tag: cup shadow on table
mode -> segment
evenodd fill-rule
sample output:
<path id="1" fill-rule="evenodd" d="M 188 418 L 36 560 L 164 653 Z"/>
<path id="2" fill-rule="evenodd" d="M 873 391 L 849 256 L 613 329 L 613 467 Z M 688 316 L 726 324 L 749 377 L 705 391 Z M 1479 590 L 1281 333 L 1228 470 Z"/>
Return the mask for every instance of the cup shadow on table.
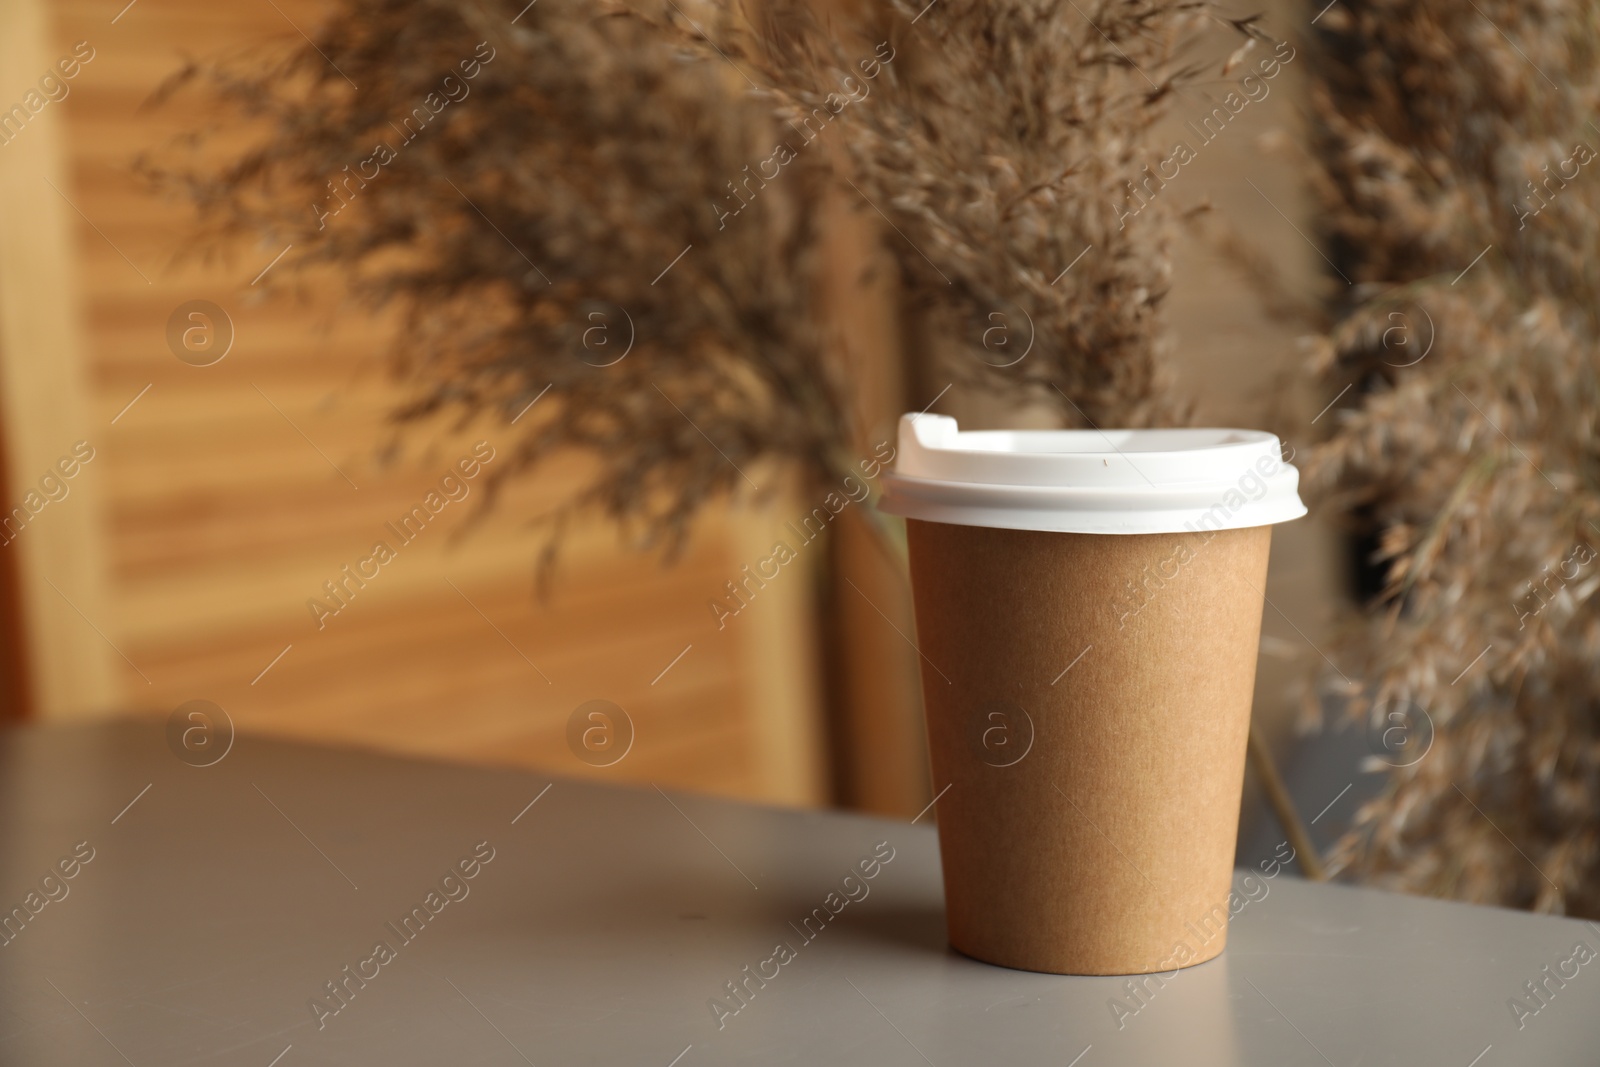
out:
<path id="1" fill-rule="evenodd" d="M 889 948 L 966 959 L 949 946 L 943 909 L 930 904 L 887 901 L 880 907 L 873 908 L 869 899 L 856 916 L 842 915 L 841 933 L 853 940 L 875 942 Z"/>

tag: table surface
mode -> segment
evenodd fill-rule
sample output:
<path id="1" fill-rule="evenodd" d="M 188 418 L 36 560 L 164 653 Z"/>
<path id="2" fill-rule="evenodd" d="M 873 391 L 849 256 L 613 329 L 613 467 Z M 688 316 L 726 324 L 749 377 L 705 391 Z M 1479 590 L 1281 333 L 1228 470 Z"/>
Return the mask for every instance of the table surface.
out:
<path id="1" fill-rule="evenodd" d="M 1588 923 L 1304 882 L 1288 872 L 1253 882 L 1222 957 L 1131 995 L 1124 979 L 1047 976 L 987 966 L 949 951 L 943 935 L 937 843 L 932 828 L 833 813 L 772 810 L 686 795 L 340 751 L 241 736 L 220 763 L 200 769 L 176 759 L 157 724 L 116 723 L 0 732 L 0 908 L 38 908 L 0 952 L 0 1063 L 11 1065 L 549 1065 L 864 1064 L 1033 1064 L 1084 1067 L 1118 1064 L 1407 1065 L 1595 1064 L 1600 1061 L 1600 962 L 1570 963 L 1578 943 L 1600 950 L 1600 931 Z M 870 882 L 842 883 L 862 858 L 891 855 Z M 839 912 L 808 941 L 798 925 L 818 907 Z M 45 878 L 76 849 L 90 858 L 67 880 Z M 1523 983 L 1544 980 L 1545 1002 L 1531 999 Z M 473 878 L 444 878 L 464 858 Z M 1511 998 L 1540 1009 L 1517 1020 Z M 745 980 L 743 1003 L 727 990 Z"/>

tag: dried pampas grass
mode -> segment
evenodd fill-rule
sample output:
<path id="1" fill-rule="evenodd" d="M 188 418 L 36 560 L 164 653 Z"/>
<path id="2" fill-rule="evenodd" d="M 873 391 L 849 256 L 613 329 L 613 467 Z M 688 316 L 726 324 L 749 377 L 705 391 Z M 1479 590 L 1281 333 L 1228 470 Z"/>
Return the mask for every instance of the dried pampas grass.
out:
<path id="1" fill-rule="evenodd" d="M 848 385 L 826 358 L 814 297 L 814 211 L 821 158 L 795 161 L 782 190 L 751 205 L 734 226 L 721 227 L 712 206 L 767 139 L 768 109 L 643 18 L 577 0 L 540 0 L 512 24 L 504 5 L 477 0 L 346 0 L 316 33 L 315 49 L 300 48 L 279 61 L 236 60 L 187 68 L 167 92 L 198 82 L 263 131 L 255 146 L 223 167 L 166 168 L 157 176 L 195 200 L 212 238 L 252 237 L 295 246 L 290 268 L 335 267 L 354 296 L 375 307 L 397 306 L 406 319 L 395 339 L 396 368 L 417 393 L 402 419 L 442 414 L 487 421 L 513 442 L 500 478 L 520 476 L 561 452 L 579 452 L 590 461 L 586 483 L 545 521 L 554 547 L 571 516 L 590 508 L 634 531 L 641 546 L 677 547 L 694 512 L 717 495 L 750 491 L 749 475 L 764 460 L 790 465 L 816 480 L 835 480 L 849 413 Z M 368 165 L 376 144 L 392 148 L 391 161 Z M 461 95 L 429 118 L 442 92 Z M 480 56 L 474 77 L 460 64 Z"/>
<path id="2" fill-rule="evenodd" d="M 851 377 L 823 323 L 818 258 L 817 209 L 829 183 L 848 183 L 891 224 L 885 231 L 920 315 L 979 350 L 995 313 L 1029 322 L 1032 357 L 1003 370 L 968 360 L 971 382 L 1015 398 L 1045 399 L 1071 421 L 1134 424 L 1183 418 L 1164 371 L 1160 303 L 1167 284 L 1170 197 L 1124 219 L 1132 183 L 1162 155 L 1151 143 L 1153 122 L 1192 71 L 1181 64 L 1187 39 L 1216 24 L 1247 46 L 1259 35 L 1249 20 L 1224 23 L 1196 0 L 1083 0 L 1062 6 L 1034 0 L 941 0 L 926 7 L 885 6 L 852 28 L 825 25 L 797 0 L 769 0 L 753 24 L 726 2 L 546 0 L 526 8 L 482 0 L 342 0 L 312 42 L 279 61 L 248 57 L 188 67 L 167 91 L 196 87 L 222 98 L 259 138 L 223 166 L 167 164 L 151 172 L 195 201 L 213 244 L 244 236 L 295 249 L 272 279 L 332 266 L 355 298 L 404 313 L 394 366 L 417 393 L 400 416 L 488 419 L 515 440 L 498 478 L 521 476 L 563 451 L 589 457 L 589 480 L 545 521 L 554 546 L 572 515 L 589 508 L 633 531 L 640 546 L 678 546 L 695 511 L 716 496 L 752 491 L 750 472 L 766 464 L 797 470 L 814 491 L 849 470 L 855 418 Z"/>
<path id="3" fill-rule="evenodd" d="M 1527 5 L 1504 0 L 1342 0 L 1317 22 L 1322 55 L 1314 59 L 1317 178 L 1326 248 L 1351 283 L 1316 362 L 1330 392 L 1355 386 L 1329 419 L 1334 428 L 1309 469 L 1309 484 L 1364 532 L 1384 573 L 1382 590 L 1339 654 L 1371 680 L 1351 710 L 1380 717 L 1410 701 L 1432 720 L 1428 754 L 1390 771 L 1384 794 L 1364 806 L 1334 858 L 1348 875 L 1398 889 L 1593 917 L 1600 914 L 1600 624 L 1593 593 L 1600 587 L 1600 497 L 1595 430 L 1600 322 L 1593 299 L 1600 277 L 1600 131 L 1594 127 L 1600 25 L 1583 5 Z"/>
<path id="4" fill-rule="evenodd" d="M 839 128 L 852 200 L 889 221 L 885 236 L 928 335 L 953 337 L 971 358 L 956 362 L 966 384 L 1058 408 L 1069 422 L 1125 425 L 1182 422 L 1187 408 L 1173 393 L 1160 305 L 1169 283 L 1173 197 L 1155 197 L 1143 211 L 1129 212 L 1149 168 L 1161 159 L 1152 131 L 1173 97 L 1198 71 L 1182 61 L 1206 32 L 1221 26 L 1242 51 L 1264 38 L 1251 19 L 1222 20 L 1209 4 L 1184 0 L 1090 0 L 1062 5 L 1031 0 L 893 0 L 875 20 L 844 33 L 818 25 L 806 0 L 771 0 L 756 38 L 734 44 L 776 94 L 789 127 L 827 109 L 834 95 L 862 81 L 857 42 L 889 41 L 898 58 L 873 80 L 870 97 L 850 108 Z"/>

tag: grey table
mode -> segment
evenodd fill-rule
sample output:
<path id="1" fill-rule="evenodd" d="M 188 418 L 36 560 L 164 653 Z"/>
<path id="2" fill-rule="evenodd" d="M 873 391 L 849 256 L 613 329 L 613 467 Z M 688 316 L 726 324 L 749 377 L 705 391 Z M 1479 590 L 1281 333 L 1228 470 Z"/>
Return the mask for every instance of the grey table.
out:
<path id="1" fill-rule="evenodd" d="M 0 951 L 0 1062 L 9 1065 L 482 1065 L 934 1064 L 1031 1064 L 1088 1067 L 1116 1064 L 1409 1065 L 1595 1064 L 1600 1061 L 1600 962 L 1568 963 L 1578 943 L 1600 950 L 1600 931 L 1582 922 L 1307 883 L 1287 871 L 1256 882 L 1222 957 L 1133 995 L 1121 979 L 1046 976 L 991 967 L 951 953 L 943 940 L 936 840 L 932 828 L 842 815 L 771 810 L 643 788 L 611 788 L 530 774 L 415 762 L 241 736 L 221 762 L 201 769 L 179 762 L 154 725 L 124 723 L 0 733 L 0 908 L 18 908 Z M 862 858 L 877 877 L 843 883 Z M 1543 981 L 1544 1002 L 1532 999 L 1523 983 Z M 1512 997 L 1540 1010 L 1515 1017 Z"/>

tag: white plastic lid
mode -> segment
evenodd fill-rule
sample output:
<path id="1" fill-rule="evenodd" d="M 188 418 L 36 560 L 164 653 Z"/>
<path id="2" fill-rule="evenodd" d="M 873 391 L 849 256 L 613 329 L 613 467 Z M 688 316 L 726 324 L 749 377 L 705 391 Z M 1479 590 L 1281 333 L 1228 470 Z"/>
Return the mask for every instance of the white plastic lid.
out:
<path id="1" fill-rule="evenodd" d="M 1138 430 L 959 431 L 956 420 L 947 416 L 907 414 L 900 419 L 898 452 L 894 469 L 884 474 L 882 509 L 896 515 L 944 523 L 1008 529 L 1101 534 L 1144 534 L 1243 528 L 1284 522 L 1307 514 L 1297 492 L 1298 471 L 1283 459 L 1279 439 L 1263 431 L 1207 428 Z"/>

